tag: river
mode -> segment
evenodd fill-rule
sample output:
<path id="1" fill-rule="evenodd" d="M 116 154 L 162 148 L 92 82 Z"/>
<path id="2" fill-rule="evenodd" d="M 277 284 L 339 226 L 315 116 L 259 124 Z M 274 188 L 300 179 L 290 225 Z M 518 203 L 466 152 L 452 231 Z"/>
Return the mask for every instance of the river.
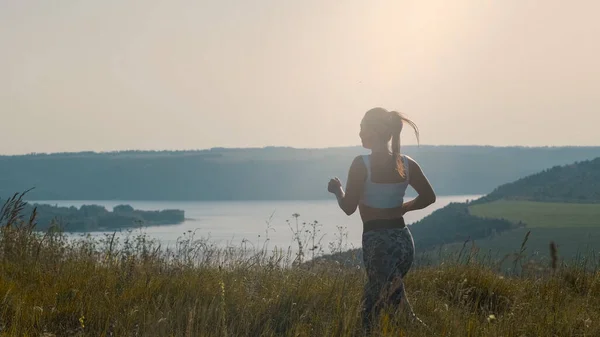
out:
<path id="1" fill-rule="evenodd" d="M 186 221 L 177 225 L 142 227 L 134 230 L 133 234 L 145 233 L 150 237 L 158 240 L 165 246 L 173 246 L 179 238 L 192 233 L 196 239 L 204 238 L 219 246 L 238 245 L 245 239 L 248 245 L 263 246 L 267 236 L 269 240 L 268 247 L 291 248 L 295 250 L 293 234 L 296 229 L 296 213 L 299 226 L 307 222 L 307 229 L 313 230 L 308 225 L 316 221 L 318 231 L 317 240 L 321 239 L 321 245 L 327 254 L 330 241 L 345 248 L 360 247 L 362 227 L 358 212 L 351 216 L 347 216 L 339 209 L 335 200 L 295 201 L 217 201 L 213 202 L 197 201 L 98 201 L 91 200 L 63 201 L 43 200 L 30 202 L 62 206 L 101 205 L 109 209 L 120 204 L 128 204 L 136 209 L 147 210 L 180 209 L 185 211 Z M 472 195 L 461 195 L 457 196 L 440 196 L 434 204 L 425 209 L 409 213 L 405 216 L 407 224 L 411 224 L 452 202 L 462 202 L 480 197 Z M 105 236 L 104 232 L 92 232 L 91 236 Z M 119 236 L 126 235 L 127 231 L 122 231 Z M 303 232 L 302 237 L 310 233 Z M 340 233 L 344 234 L 340 242 Z"/>

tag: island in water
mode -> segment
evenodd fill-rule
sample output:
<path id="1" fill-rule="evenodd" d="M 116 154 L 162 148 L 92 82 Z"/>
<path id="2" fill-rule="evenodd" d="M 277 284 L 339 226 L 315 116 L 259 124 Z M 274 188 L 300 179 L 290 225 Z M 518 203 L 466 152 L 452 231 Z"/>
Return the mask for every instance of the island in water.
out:
<path id="1" fill-rule="evenodd" d="M 168 225 L 173 225 L 182 223 L 185 219 L 185 214 L 183 210 L 175 209 L 169 209 L 157 211 L 137 210 L 129 205 L 120 205 L 116 206 L 110 211 L 103 206 L 97 205 L 84 205 L 79 208 L 73 206 L 69 207 L 61 207 L 45 204 L 28 203 L 25 207 L 24 214 L 30 214 L 35 207 L 37 215 L 37 230 L 44 231 L 48 230 L 52 225 L 58 226 L 62 231 L 71 232 L 112 231 L 145 226 Z"/>

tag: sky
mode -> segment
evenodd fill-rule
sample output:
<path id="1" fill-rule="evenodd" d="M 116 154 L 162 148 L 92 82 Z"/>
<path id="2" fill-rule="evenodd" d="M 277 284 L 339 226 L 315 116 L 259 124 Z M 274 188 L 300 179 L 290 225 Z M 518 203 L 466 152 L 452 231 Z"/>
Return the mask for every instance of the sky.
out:
<path id="1" fill-rule="evenodd" d="M 422 144 L 525 146 L 600 145 L 600 42 L 600 1 L 528 0 L 477 1 L 473 0 L 388 0 L 312 0 L 292 1 L 270 0 L 170 0 L 55 0 L 0 0 L 0 130 L 0 155 L 39 152 L 188 149 L 235 147 L 287 146 L 310 148 L 359 145 L 359 123 L 365 111 L 377 106 L 404 112 L 420 126 Z M 402 137 L 403 144 L 415 144 L 415 136 L 405 131 Z"/>

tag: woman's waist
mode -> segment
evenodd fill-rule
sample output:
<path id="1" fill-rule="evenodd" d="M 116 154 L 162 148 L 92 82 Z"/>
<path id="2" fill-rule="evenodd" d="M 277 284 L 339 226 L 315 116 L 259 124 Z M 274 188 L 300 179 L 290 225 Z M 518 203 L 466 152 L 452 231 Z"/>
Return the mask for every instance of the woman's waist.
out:
<path id="1" fill-rule="evenodd" d="M 376 230 L 389 229 L 402 229 L 406 228 L 406 224 L 404 218 L 400 217 L 401 218 L 377 219 L 373 219 L 365 221 L 363 219 L 363 233 Z"/>
<path id="2" fill-rule="evenodd" d="M 403 218 L 404 212 L 401 204 L 394 207 L 386 208 L 379 208 L 360 203 L 359 206 L 359 211 L 363 222 L 374 220 L 386 220 Z"/>

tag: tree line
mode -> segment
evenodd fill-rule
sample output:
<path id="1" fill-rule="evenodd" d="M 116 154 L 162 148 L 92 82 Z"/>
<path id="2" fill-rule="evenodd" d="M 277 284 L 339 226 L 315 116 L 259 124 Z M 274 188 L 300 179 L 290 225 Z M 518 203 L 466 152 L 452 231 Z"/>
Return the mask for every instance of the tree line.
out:
<path id="1" fill-rule="evenodd" d="M 336 176 L 346 179 L 349 166 L 356 155 L 367 153 L 364 149 L 357 147 L 322 149 L 272 148 L 254 149 L 215 149 L 199 151 L 128 151 L 108 153 L 89 152 L 57 154 L 35 154 L 19 156 L 0 156 L 0 197 L 7 197 L 16 192 L 34 188 L 27 196 L 32 200 L 309 200 L 330 198 L 325 187 L 329 177 Z M 600 156 L 600 147 L 525 148 L 521 147 L 502 148 L 479 146 L 406 146 L 401 149 L 419 162 L 439 195 L 487 194 L 498 186 L 553 166 L 566 164 Z"/>

